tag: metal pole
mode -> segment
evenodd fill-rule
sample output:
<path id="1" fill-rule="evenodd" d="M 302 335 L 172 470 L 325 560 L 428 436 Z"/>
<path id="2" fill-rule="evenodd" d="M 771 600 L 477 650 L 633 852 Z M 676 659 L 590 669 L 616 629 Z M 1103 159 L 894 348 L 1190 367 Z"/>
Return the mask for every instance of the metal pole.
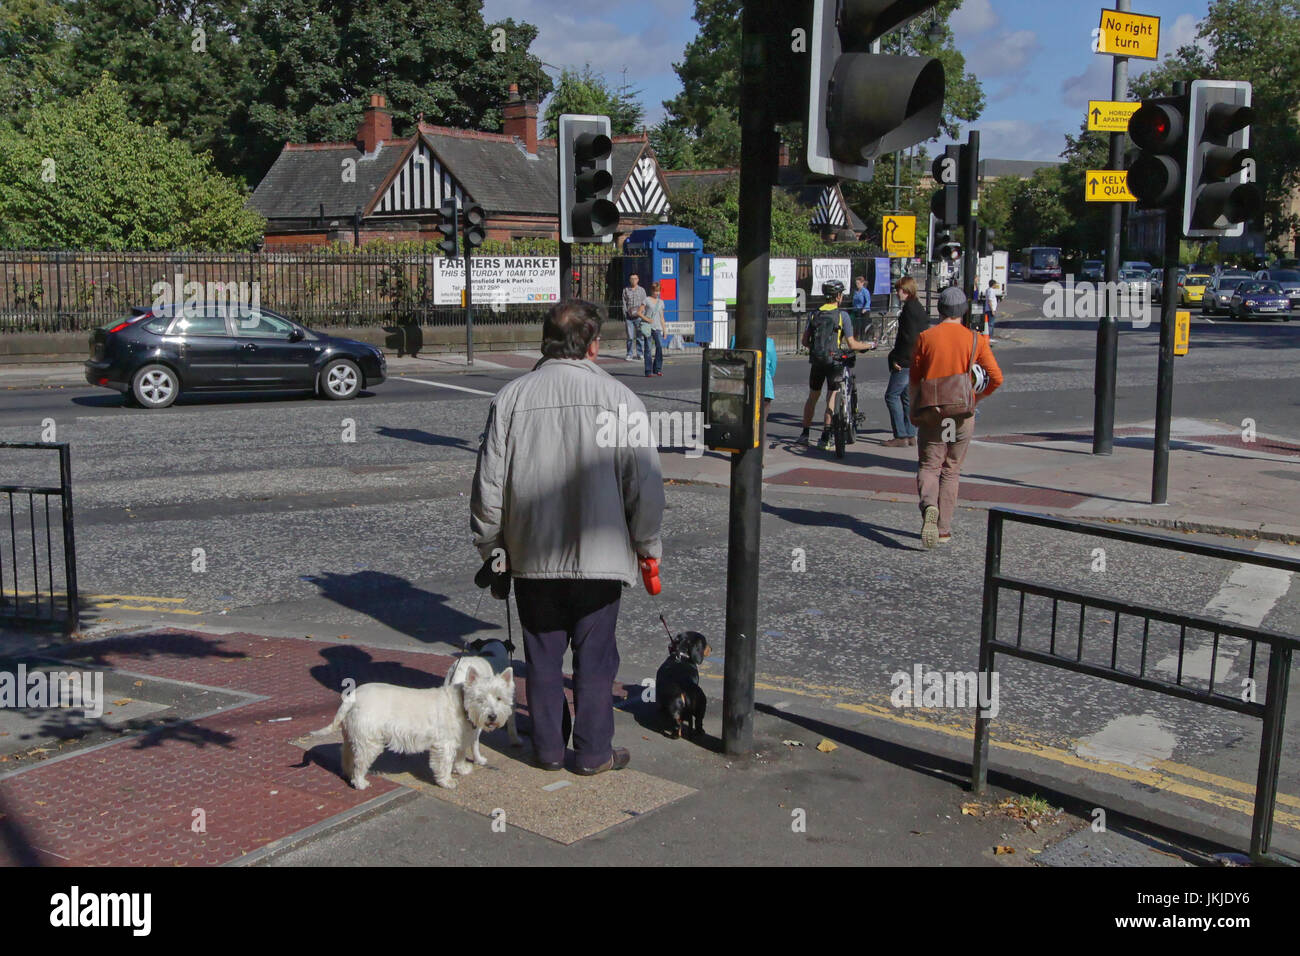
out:
<path id="1" fill-rule="evenodd" d="M 992 582 L 1000 575 L 1000 563 L 1003 534 L 1003 516 L 996 508 L 988 515 L 979 661 L 979 674 L 983 680 L 991 682 L 994 656 L 990 643 L 996 639 L 998 587 Z M 977 705 L 974 735 L 971 786 L 972 793 L 982 793 L 987 783 L 990 717 L 983 716 Z"/>
<path id="2" fill-rule="evenodd" d="M 1182 226 L 1182 211 L 1181 207 L 1167 209 L 1165 213 L 1165 239 L 1160 336 L 1152 491 L 1152 504 L 1167 504 L 1169 448 L 1173 391 L 1174 358 L 1173 354 L 1175 315 L 1178 306 L 1177 293 L 1177 278 Z"/>
<path id="3" fill-rule="evenodd" d="M 742 135 L 740 183 L 736 344 L 739 349 L 764 349 L 768 312 L 767 299 L 771 229 L 771 190 L 777 175 L 779 137 L 768 116 L 764 88 L 768 38 L 761 31 L 776 18 L 768 16 L 768 2 L 747 0 L 742 13 L 742 72 L 740 112 Z M 732 456 L 731 468 L 722 735 L 725 753 L 742 756 L 752 750 L 757 638 L 757 617 L 762 478 L 762 451 L 761 447 L 746 449 Z"/>
<path id="4" fill-rule="evenodd" d="M 931 294 L 933 263 L 933 253 L 935 217 L 932 211 L 928 217 L 928 236 L 926 248 L 926 282 L 925 289 L 926 315 L 930 315 L 931 305 Z"/>
<path id="5" fill-rule="evenodd" d="M 965 227 L 964 255 L 962 285 L 968 304 L 967 324 L 973 326 L 975 322 L 974 316 L 975 288 L 978 269 L 978 224 L 976 215 L 972 212 Z M 969 157 L 968 186 L 973 208 L 978 198 L 978 173 L 980 132 L 972 130 L 968 135 L 968 151 Z"/>
<path id="6" fill-rule="evenodd" d="M 1098 321 L 1094 391 L 1094 418 L 1093 455 L 1112 455 L 1117 373 L 1118 319 L 1109 313 Z M 1107 289 L 1115 289 L 1118 277 L 1122 240 L 1123 203 L 1112 203 L 1108 210 L 1109 220 L 1104 277 Z M 1128 57 L 1114 57 L 1112 67 L 1112 101 L 1125 100 L 1128 95 Z M 1108 169 L 1123 170 L 1123 150 L 1124 132 L 1110 133 Z M 1130 11 L 1130 0 L 1116 0 L 1116 10 L 1122 12 Z M 1107 294 L 1106 301 L 1113 304 L 1117 298 Z"/>
<path id="7" fill-rule="evenodd" d="M 1265 711 L 1263 722 L 1250 850 L 1251 859 L 1258 862 L 1266 858 L 1269 853 L 1276 800 L 1282 740 L 1284 731 L 1288 684 L 1292 653 L 1291 648 L 1280 642 L 1271 646 L 1266 688 Z"/>
<path id="8" fill-rule="evenodd" d="M 79 596 L 77 578 L 74 525 L 71 481 L 70 448 L 69 443 L 60 443 L 58 447 L 60 464 L 60 489 L 63 535 L 65 578 L 68 617 L 65 623 L 65 633 L 72 633 L 79 629 Z"/>
<path id="9" fill-rule="evenodd" d="M 466 357 L 467 365 L 473 366 L 473 303 L 471 279 L 471 250 L 467 237 L 468 224 L 466 220 L 466 231 L 461 251 L 464 256 L 465 278 L 465 298 L 466 338 Z M 458 220 L 459 218 L 459 204 L 458 206 Z"/>
<path id="10" fill-rule="evenodd" d="M 572 298 L 572 283 L 571 279 L 572 267 L 572 244 L 560 240 L 558 245 L 560 280 L 560 299 L 564 301 Z"/>

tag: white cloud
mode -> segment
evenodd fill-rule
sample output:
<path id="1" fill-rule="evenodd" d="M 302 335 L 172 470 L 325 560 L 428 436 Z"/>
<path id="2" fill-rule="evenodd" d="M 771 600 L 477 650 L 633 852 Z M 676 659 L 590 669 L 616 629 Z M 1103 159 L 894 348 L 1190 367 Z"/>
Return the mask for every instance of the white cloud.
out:
<path id="1" fill-rule="evenodd" d="M 989 0 L 965 0 L 949 20 L 951 28 L 958 37 L 981 33 L 994 27 L 1000 22 Z"/>
<path id="2" fill-rule="evenodd" d="M 1029 30 L 1019 30 L 993 40 L 979 41 L 967 56 L 967 68 L 980 78 L 1004 76 L 1023 71 L 1029 60 L 1041 49 L 1041 43 L 1036 33 Z"/>
<path id="3" fill-rule="evenodd" d="M 1110 99 L 1112 86 L 1112 71 L 1113 57 L 1095 54 L 1083 73 L 1068 77 L 1062 83 L 1061 89 L 1063 102 L 1069 107 L 1079 109 L 1081 117 L 1090 99 Z M 1130 60 L 1130 76 L 1134 63 L 1139 61 Z"/>
<path id="4" fill-rule="evenodd" d="M 1049 122 L 1037 122 L 1025 120 L 982 120 L 976 125 L 980 132 L 980 154 L 982 158 L 989 158 L 1059 162 L 1065 146 L 1064 132 L 1060 127 Z M 967 130 L 963 127 L 959 140 L 964 142 Z M 931 150 L 942 150 L 944 143 Z"/>

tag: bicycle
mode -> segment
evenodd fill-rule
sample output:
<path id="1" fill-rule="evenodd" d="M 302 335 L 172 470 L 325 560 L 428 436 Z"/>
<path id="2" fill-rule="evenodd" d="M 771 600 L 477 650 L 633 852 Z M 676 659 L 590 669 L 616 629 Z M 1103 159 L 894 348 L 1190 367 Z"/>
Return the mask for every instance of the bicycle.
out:
<path id="1" fill-rule="evenodd" d="M 856 442 L 856 428 L 859 416 L 854 367 L 846 362 L 843 365 L 843 376 L 839 392 L 841 397 L 836 402 L 832 417 L 831 426 L 836 458 L 843 459 L 845 455 L 845 448 L 847 444 Z M 847 353 L 842 357 L 846 359 L 850 357 Z"/>

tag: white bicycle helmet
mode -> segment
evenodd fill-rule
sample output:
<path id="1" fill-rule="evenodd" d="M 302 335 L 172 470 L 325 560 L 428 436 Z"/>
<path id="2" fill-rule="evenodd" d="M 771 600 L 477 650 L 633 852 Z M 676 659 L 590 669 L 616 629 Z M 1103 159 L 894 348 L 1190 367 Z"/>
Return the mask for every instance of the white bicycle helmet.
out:
<path id="1" fill-rule="evenodd" d="M 974 393 L 981 394 L 985 391 L 988 383 L 988 375 L 985 369 L 979 364 L 974 364 L 971 369 L 972 385 Z"/>

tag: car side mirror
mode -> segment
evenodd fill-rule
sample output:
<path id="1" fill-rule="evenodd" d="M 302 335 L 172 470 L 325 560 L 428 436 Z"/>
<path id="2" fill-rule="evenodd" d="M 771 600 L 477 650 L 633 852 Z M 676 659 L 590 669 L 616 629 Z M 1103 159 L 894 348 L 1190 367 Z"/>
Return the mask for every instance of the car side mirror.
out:
<path id="1" fill-rule="evenodd" d="M 290 331 L 288 338 L 288 342 L 297 342 L 303 340 L 304 334 L 302 330 L 295 327 Z"/>

